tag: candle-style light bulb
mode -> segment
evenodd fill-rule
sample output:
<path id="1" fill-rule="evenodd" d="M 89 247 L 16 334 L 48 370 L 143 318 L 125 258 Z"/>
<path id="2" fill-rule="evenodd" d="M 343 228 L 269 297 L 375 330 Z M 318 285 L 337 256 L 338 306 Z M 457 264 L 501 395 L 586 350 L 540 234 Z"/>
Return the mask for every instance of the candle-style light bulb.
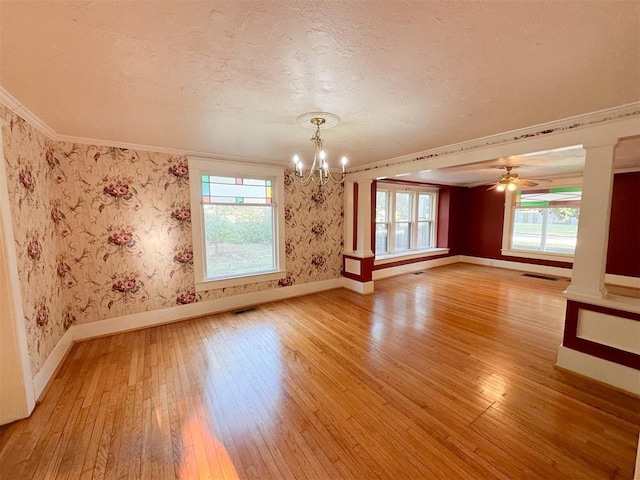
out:
<path id="1" fill-rule="evenodd" d="M 296 153 L 293 158 L 293 159 L 295 166 L 295 171 L 296 175 L 301 176 L 302 174 L 302 163 L 299 157 Z"/>
<path id="2" fill-rule="evenodd" d="M 513 191 L 516 190 L 517 187 L 516 186 L 514 183 L 509 183 L 507 188 L 508 188 L 509 191 Z"/>
<path id="3" fill-rule="evenodd" d="M 347 157 L 345 156 L 344 155 L 341 159 L 342 171 L 344 174 L 346 166 L 347 162 Z"/>
<path id="4" fill-rule="evenodd" d="M 498 190 L 496 191 L 503 192 L 505 189 L 505 185 L 503 184 L 499 184 L 496 189 Z"/>

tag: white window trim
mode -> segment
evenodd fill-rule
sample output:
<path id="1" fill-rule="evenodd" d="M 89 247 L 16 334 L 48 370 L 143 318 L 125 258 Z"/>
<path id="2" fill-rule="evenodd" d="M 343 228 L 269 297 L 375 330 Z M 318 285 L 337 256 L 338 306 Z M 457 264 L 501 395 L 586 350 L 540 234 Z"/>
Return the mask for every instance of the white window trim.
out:
<path id="1" fill-rule="evenodd" d="M 505 213 L 504 217 L 503 230 L 501 254 L 507 256 L 532 259 L 573 263 L 574 254 L 555 253 L 523 250 L 518 249 L 516 250 L 512 249 L 512 240 L 511 236 L 516 208 L 515 207 L 515 191 L 507 191 L 505 194 Z M 554 184 L 553 187 L 565 187 L 582 186 L 582 182 L 573 182 L 569 184 Z M 540 187 L 531 187 L 519 189 L 523 192 L 540 189 Z"/>
<path id="2" fill-rule="evenodd" d="M 441 255 L 449 253 L 449 248 L 438 247 L 426 249 L 409 251 L 404 251 L 399 253 L 389 254 L 384 254 L 376 255 L 374 265 L 382 265 L 395 262 L 400 259 L 403 260 L 408 260 Z"/>
<path id="3" fill-rule="evenodd" d="M 197 292 L 234 286 L 281 279 L 286 276 L 285 254 L 284 209 L 284 168 L 280 167 L 223 161 L 212 158 L 190 157 L 188 159 L 189 164 L 191 216 L 194 260 L 195 288 Z M 218 279 L 205 280 L 204 244 L 205 240 L 203 215 L 201 178 L 202 174 L 232 177 L 249 177 L 253 176 L 270 177 L 274 179 L 275 206 L 276 210 L 275 243 L 277 270 L 266 273 L 254 274 Z"/>
<path id="4" fill-rule="evenodd" d="M 395 219 L 392 214 L 395 213 L 395 192 L 411 192 L 415 195 L 412 204 L 412 219 L 409 223 L 413 226 L 411 233 L 411 245 L 417 244 L 418 227 L 417 210 L 417 203 L 416 199 L 419 193 L 424 193 L 433 194 L 433 214 L 431 240 L 434 246 L 437 240 L 437 224 L 438 220 L 437 216 L 439 199 L 439 189 L 431 187 L 413 186 L 398 184 L 380 182 L 377 186 L 376 191 L 384 191 L 388 192 L 387 201 L 388 213 L 387 220 L 388 250 L 395 250 Z M 400 252 L 386 253 L 376 253 L 375 257 L 376 263 L 379 259 L 382 263 L 388 263 L 401 259 L 408 259 L 447 253 L 448 249 L 433 247 L 432 248 L 416 250 L 404 250 Z"/>

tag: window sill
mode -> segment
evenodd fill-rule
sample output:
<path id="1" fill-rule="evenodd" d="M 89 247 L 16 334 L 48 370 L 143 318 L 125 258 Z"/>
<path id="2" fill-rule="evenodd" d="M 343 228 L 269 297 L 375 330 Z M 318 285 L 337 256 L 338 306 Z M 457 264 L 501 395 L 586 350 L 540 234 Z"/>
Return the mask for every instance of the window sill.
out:
<path id="1" fill-rule="evenodd" d="M 395 262 L 399 260 L 409 260 L 446 254 L 450 253 L 448 248 L 432 248 L 416 251 L 412 251 L 381 255 L 376 255 L 374 265 L 382 265 Z"/>
<path id="2" fill-rule="evenodd" d="M 538 252 L 521 250 L 501 250 L 502 255 L 507 256 L 517 257 L 551 261 L 557 261 L 562 262 L 573 263 L 574 256 L 571 254 L 551 253 L 547 252 Z"/>
<path id="3" fill-rule="evenodd" d="M 195 285 L 196 292 L 200 292 L 222 288 L 236 286 L 282 279 L 286 276 L 286 271 L 279 271 L 275 272 L 271 272 L 262 274 L 254 274 L 245 276 L 208 280 L 201 282 L 197 282 Z"/>

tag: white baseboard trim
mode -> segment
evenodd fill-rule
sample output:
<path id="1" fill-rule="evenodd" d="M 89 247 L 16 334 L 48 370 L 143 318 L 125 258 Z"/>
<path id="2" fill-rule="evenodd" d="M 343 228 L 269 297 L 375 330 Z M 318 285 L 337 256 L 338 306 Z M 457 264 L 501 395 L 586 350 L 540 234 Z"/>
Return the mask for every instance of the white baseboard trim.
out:
<path id="1" fill-rule="evenodd" d="M 239 295 L 156 310 L 117 317 L 100 321 L 71 326 L 74 341 L 84 340 L 97 337 L 184 320 L 200 316 L 218 313 L 265 303 L 319 292 L 342 287 L 342 278 L 327 280 Z"/>
<path id="2" fill-rule="evenodd" d="M 343 288 L 365 295 L 370 294 L 374 292 L 374 282 L 372 281 L 363 283 L 349 278 L 343 277 L 342 280 L 342 284 Z"/>
<path id="3" fill-rule="evenodd" d="M 396 266 L 395 267 L 383 268 L 373 271 L 373 280 L 380 280 L 386 278 L 429 269 L 437 267 L 456 263 L 460 262 L 460 256 L 456 255 L 440 258 Z"/>
<path id="4" fill-rule="evenodd" d="M 200 316 L 222 312 L 343 287 L 361 294 L 369 294 L 374 292 L 374 281 L 363 283 L 344 277 L 274 289 L 163 309 L 137 313 L 84 324 L 74 325 L 65 333 L 33 379 L 34 397 L 39 399 L 75 342 L 188 319 Z M 453 256 L 378 270 L 373 272 L 374 280 L 460 262 L 503 268 L 523 270 L 550 275 L 570 277 L 572 270 L 561 268 L 465 256 Z M 637 287 L 638 279 L 632 277 L 614 276 L 607 275 L 607 281 L 613 284 Z M 640 373 L 634 370 L 637 377 L 635 390 L 617 385 L 613 385 L 640 395 Z M 570 350 L 570 354 L 563 354 L 563 359 L 577 353 L 589 359 L 601 362 L 606 361 Z M 558 352 L 558 366 L 572 370 L 587 376 L 591 375 L 561 364 Z M 595 379 L 614 384 L 593 375 Z M 621 368 L 628 368 L 615 364 L 611 364 Z"/>
<path id="5" fill-rule="evenodd" d="M 605 283 L 613 285 L 631 288 L 640 289 L 640 277 L 633 277 L 625 276 L 610 274 L 605 274 Z"/>
<path id="6" fill-rule="evenodd" d="M 51 381 L 73 345 L 74 341 L 72 327 L 67 331 L 56 345 L 38 372 L 33 378 L 34 397 L 38 401 Z"/>
<path id="7" fill-rule="evenodd" d="M 196 317 L 238 309 L 256 305 L 343 287 L 343 278 L 333 279 L 296 285 L 212 300 L 162 309 L 136 313 L 89 323 L 74 325 L 65 333 L 45 362 L 33 379 L 35 397 L 39 398 L 43 393 L 68 353 L 75 342 L 180 321 Z"/>
<path id="8" fill-rule="evenodd" d="M 560 345 L 558 352 L 556 366 L 599 381 L 608 384 L 636 395 L 640 396 L 640 371 L 629 367 L 605 360 Z"/>
<path id="9" fill-rule="evenodd" d="M 459 257 L 461 262 L 480 265 L 538 273 L 548 275 L 552 275 L 571 279 L 572 269 L 533 264 L 524 262 L 509 261 L 479 257 L 475 257 L 460 255 Z M 640 278 L 611 274 L 605 274 L 605 283 L 618 286 L 640 289 Z"/>
<path id="10" fill-rule="evenodd" d="M 461 262 L 480 265 L 515 270 L 524 271 L 541 274 L 557 276 L 567 278 L 571 278 L 572 270 L 567 268 L 555 267 L 521 262 L 509 261 L 494 259 L 461 255 L 460 260 Z"/>

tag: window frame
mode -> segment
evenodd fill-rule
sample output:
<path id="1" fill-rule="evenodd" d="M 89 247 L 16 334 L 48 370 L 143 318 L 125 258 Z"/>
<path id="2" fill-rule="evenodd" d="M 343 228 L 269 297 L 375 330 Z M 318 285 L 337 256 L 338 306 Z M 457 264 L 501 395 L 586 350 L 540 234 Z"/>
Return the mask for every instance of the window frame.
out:
<path id="1" fill-rule="evenodd" d="M 506 256 L 553 261 L 567 262 L 572 263 L 575 254 L 564 253 L 519 249 L 514 249 L 512 245 L 512 236 L 516 212 L 518 209 L 515 204 L 516 196 L 516 191 L 506 191 L 505 196 L 505 212 L 503 226 L 502 243 L 501 254 Z M 573 188 L 577 187 L 582 188 L 582 182 L 570 182 L 572 183 L 554 185 L 553 188 Z M 539 186 L 534 187 L 529 187 L 519 188 L 518 190 L 524 193 L 531 191 L 540 190 Z M 553 208 L 551 207 L 541 207 L 544 208 Z"/>
<path id="2" fill-rule="evenodd" d="M 387 239 L 385 252 L 380 254 L 388 254 L 390 243 L 390 223 L 389 219 L 390 203 L 390 198 L 389 191 L 382 189 L 376 189 L 376 211 L 374 212 L 375 222 L 374 238 L 377 238 L 378 225 L 384 225 L 386 229 L 386 235 Z M 377 222 L 377 196 L 379 191 L 385 193 L 385 221 L 381 222 Z M 374 240 L 374 242 L 374 249 L 378 246 Z"/>
<path id="3" fill-rule="evenodd" d="M 387 224 L 387 252 L 377 252 L 375 241 L 373 246 L 376 260 L 395 259 L 401 257 L 419 257 L 429 253 L 439 254 L 446 253 L 449 249 L 436 247 L 437 241 L 437 220 L 439 193 L 439 188 L 420 186 L 412 186 L 382 182 L 378 182 L 376 189 L 376 207 L 378 192 L 387 192 L 387 222 L 374 222 L 376 227 L 380 224 Z M 410 218 L 409 222 L 410 238 L 409 250 L 396 251 L 396 197 L 397 193 L 411 193 Z M 429 238 L 432 246 L 424 248 L 417 248 L 418 234 L 418 225 L 425 222 L 418 219 L 419 206 L 418 204 L 420 195 L 428 195 L 432 197 L 431 206 L 431 219 L 426 221 L 431 226 Z M 408 222 L 402 221 L 403 224 Z"/>
<path id="4" fill-rule="evenodd" d="M 284 207 L 284 167 L 259 165 L 248 163 L 237 163 L 210 158 L 188 157 L 190 183 L 190 198 L 195 284 L 196 292 L 281 279 L 286 276 L 285 234 Z M 204 222 L 204 205 L 202 199 L 202 175 L 210 175 L 222 177 L 264 178 L 272 180 L 273 196 L 274 247 L 275 267 L 273 271 L 229 276 L 211 279 L 206 278 L 205 263 L 206 245 Z"/>

